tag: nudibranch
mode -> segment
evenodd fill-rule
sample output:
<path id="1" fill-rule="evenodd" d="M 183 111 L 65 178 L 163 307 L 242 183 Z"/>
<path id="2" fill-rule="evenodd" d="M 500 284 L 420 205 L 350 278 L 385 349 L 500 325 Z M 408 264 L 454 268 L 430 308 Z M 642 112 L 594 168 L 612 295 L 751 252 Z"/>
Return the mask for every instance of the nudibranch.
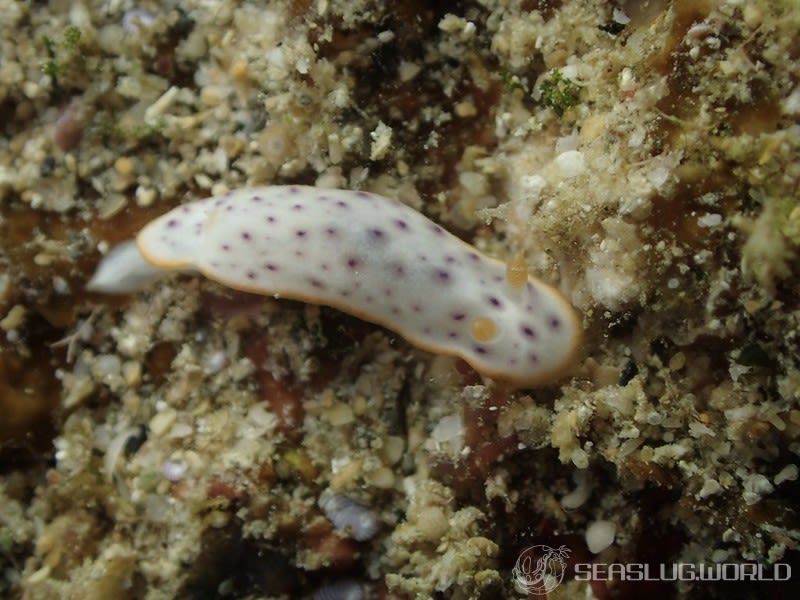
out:
<path id="1" fill-rule="evenodd" d="M 276 186 L 238 190 L 178 207 L 147 224 L 133 241 L 117 247 L 104 258 L 87 288 L 96 292 L 119 293 L 135 290 L 172 271 L 195 271 L 237 290 L 327 305 L 389 328 L 413 344 L 431 352 L 461 357 L 480 373 L 520 385 L 534 385 L 549 382 L 563 374 L 575 360 L 582 337 L 582 328 L 570 303 L 555 289 L 529 275 L 521 258 L 506 264 L 483 254 L 416 211 L 398 201 L 370 193 L 299 186 Z"/>

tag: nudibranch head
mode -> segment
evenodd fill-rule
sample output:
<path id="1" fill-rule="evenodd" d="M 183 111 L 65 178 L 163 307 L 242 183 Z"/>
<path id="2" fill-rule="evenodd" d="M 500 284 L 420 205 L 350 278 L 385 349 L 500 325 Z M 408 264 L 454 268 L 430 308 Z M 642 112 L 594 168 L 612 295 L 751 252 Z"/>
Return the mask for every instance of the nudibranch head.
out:
<path id="1" fill-rule="evenodd" d="M 391 329 L 417 346 L 433 352 L 460 356 L 481 373 L 523 385 L 543 384 L 561 375 L 574 363 L 581 341 L 582 327 L 568 301 L 556 290 L 528 274 L 523 259 L 515 258 L 507 265 L 480 253 L 416 211 L 399 202 L 369 193 L 298 186 L 276 186 L 240 190 L 178 207 L 148 224 L 137 236 L 137 248 L 147 263 L 157 269 L 198 270 L 210 278 L 235 289 L 329 305 Z"/>

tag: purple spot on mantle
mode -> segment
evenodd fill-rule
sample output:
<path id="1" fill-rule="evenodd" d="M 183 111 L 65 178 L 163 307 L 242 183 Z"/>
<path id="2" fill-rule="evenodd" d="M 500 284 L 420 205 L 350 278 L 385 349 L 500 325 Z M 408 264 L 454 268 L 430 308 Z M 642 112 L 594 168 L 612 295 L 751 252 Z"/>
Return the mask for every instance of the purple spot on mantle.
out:
<path id="1" fill-rule="evenodd" d="M 488 298 L 489 302 L 493 307 L 498 308 L 502 306 L 502 302 L 496 297 L 495 296 L 491 296 Z"/>
<path id="2" fill-rule="evenodd" d="M 530 353 L 528 357 L 530 362 L 533 364 L 538 364 L 539 362 L 539 358 L 537 354 L 533 353 Z"/>
<path id="3" fill-rule="evenodd" d="M 256 277 L 256 273 L 253 271 L 248 271 L 246 274 L 247 278 L 251 280 L 254 280 Z"/>
<path id="4" fill-rule="evenodd" d="M 527 324 L 523 324 L 520 328 L 521 332 L 527 337 L 534 340 L 537 336 L 535 331 L 532 326 Z"/>
<path id="5" fill-rule="evenodd" d="M 272 272 L 279 270 L 279 268 L 276 264 L 272 263 L 265 263 L 263 266 L 264 269 L 270 271 L 274 271 Z"/>
<path id="6" fill-rule="evenodd" d="M 442 237 L 445 233 L 444 229 L 440 226 L 435 224 L 432 224 L 430 228 L 433 233 Z"/>
<path id="7" fill-rule="evenodd" d="M 372 237 L 378 239 L 382 239 L 384 235 L 384 231 L 380 229 L 376 228 L 374 229 L 370 229 L 369 232 Z"/>
<path id="8" fill-rule="evenodd" d="M 484 347 L 480 346 L 474 346 L 473 349 L 476 354 L 482 355 L 486 355 L 488 354 L 488 350 Z"/>
<path id="9" fill-rule="evenodd" d="M 324 287 L 324 284 L 319 279 L 315 278 L 309 278 L 308 281 L 311 286 L 315 288 L 320 289 Z"/>
<path id="10" fill-rule="evenodd" d="M 333 227 L 329 227 L 325 229 L 326 233 L 327 234 L 332 237 L 337 235 L 337 229 Z"/>
<path id="11" fill-rule="evenodd" d="M 356 269 L 357 268 L 361 265 L 361 261 L 357 258 L 353 257 L 350 257 L 347 261 L 347 266 L 352 269 Z"/>
<path id="12" fill-rule="evenodd" d="M 555 317 L 550 317 L 549 322 L 550 327 L 555 330 L 559 329 L 561 325 L 561 321 L 559 318 Z"/>
<path id="13" fill-rule="evenodd" d="M 298 238 L 302 238 L 306 236 L 307 232 L 308 231 L 302 230 L 296 230 L 295 234 Z"/>
<path id="14" fill-rule="evenodd" d="M 295 204 L 292 206 L 292 210 L 297 211 L 302 211 L 304 208 L 305 207 L 301 204 Z"/>
<path id="15" fill-rule="evenodd" d="M 170 219 L 166 224 L 168 228 L 173 228 L 177 226 L 178 224 L 178 220 L 176 219 Z"/>
<path id="16" fill-rule="evenodd" d="M 251 198 L 251 201 L 256 202 L 260 202 L 264 199 L 260 196 L 256 195 Z"/>
<path id="17" fill-rule="evenodd" d="M 341 200 L 336 202 L 336 205 L 341 208 L 349 208 L 349 204 L 346 202 Z"/>
<path id="18" fill-rule="evenodd" d="M 451 278 L 451 276 L 449 272 L 445 270 L 439 270 L 435 273 L 439 281 L 444 282 L 449 282 Z"/>
<path id="19" fill-rule="evenodd" d="M 227 252 L 228 251 L 230 250 L 230 245 L 228 244 L 222 244 L 221 247 L 222 250 Z"/>
<path id="20" fill-rule="evenodd" d="M 401 219 L 396 219 L 394 222 L 398 228 L 404 230 L 408 230 L 409 226 L 408 226 L 407 222 Z"/>
<path id="21" fill-rule="evenodd" d="M 456 321 L 461 321 L 465 319 L 466 315 L 464 313 L 458 312 L 460 313 L 453 313 L 451 314 L 451 318 Z"/>
<path id="22" fill-rule="evenodd" d="M 266 220 L 270 223 L 274 223 L 276 222 L 276 218 L 273 216 L 267 216 Z"/>
<path id="23" fill-rule="evenodd" d="M 246 232 L 242 232 L 241 236 L 244 240 L 249 241 L 251 240 L 251 235 L 250 233 L 245 231 Z"/>

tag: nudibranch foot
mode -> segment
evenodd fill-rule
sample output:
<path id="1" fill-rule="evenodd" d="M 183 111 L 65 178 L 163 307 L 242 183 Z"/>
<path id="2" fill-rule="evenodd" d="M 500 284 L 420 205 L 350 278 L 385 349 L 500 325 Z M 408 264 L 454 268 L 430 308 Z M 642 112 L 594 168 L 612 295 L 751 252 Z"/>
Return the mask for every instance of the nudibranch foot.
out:
<path id="1" fill-rule="evenodd" d="M 102 260 L 86 287 L 88 291 L 108 294 L 133 292 L 141 289 L 168 275 L 170 271 L 154 266 L 145 260 L 139 251 L 134 241 L 128 241 L 114 247 Z"/>

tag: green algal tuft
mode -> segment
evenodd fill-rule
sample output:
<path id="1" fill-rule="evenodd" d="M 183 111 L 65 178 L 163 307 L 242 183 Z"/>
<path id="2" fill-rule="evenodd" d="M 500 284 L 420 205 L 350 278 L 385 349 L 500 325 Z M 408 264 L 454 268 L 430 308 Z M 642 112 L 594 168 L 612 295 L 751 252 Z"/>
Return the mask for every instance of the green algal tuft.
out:
<path id="1" fill-rule="evenodd" d="M 577 85 L 564 76 L 562 72 L 558 69 L 554 69 L 547 78 L 541 84 L 540 89 L 543 103 L 554 111 L 560 118 L 567 109 L 579 103 L 579 89 Z"/>

